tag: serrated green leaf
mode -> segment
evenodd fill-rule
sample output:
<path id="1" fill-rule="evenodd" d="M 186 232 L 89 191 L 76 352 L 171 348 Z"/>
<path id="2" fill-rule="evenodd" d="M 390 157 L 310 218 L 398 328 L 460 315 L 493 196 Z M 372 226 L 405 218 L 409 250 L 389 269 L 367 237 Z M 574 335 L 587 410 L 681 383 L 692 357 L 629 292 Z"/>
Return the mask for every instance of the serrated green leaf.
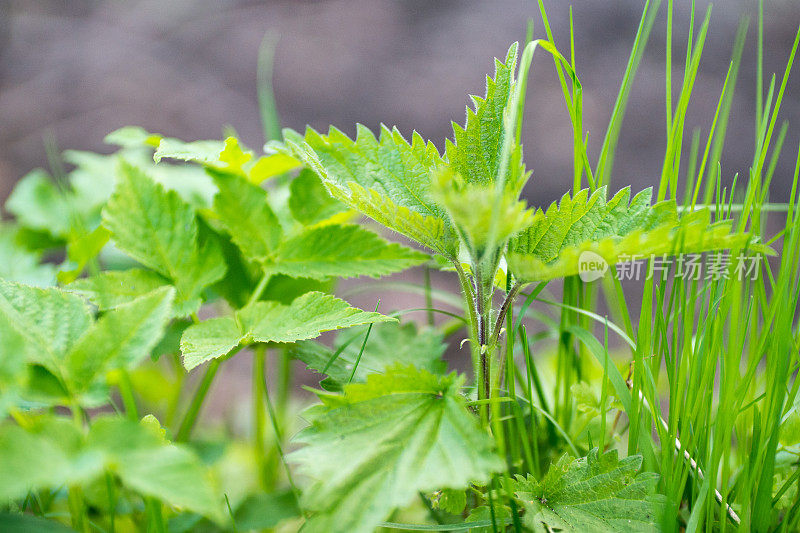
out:
<path id="1" fill-rule="evenodd" d="M 162 337 L 170 314 L 174 291 L 171 287 L 163 287 L 130 303 L 121 305 L 106 313 L 78 340 L 68 353 L 65 360 L 67 380 L 73 391 L 84 390 L 99 375 L 118 368 L 130 369 L 149 355 L 150 351 Z"/>
<path id="2" fill-rule="evenodd" d="M 356 225 L 327 225 L 308 229 L 297 235 L 284 241 L 275 255 L 275 260 L 267 265 L 269 270 L 289 276 L 322 279 L 333 277 L 345 278 L 365 275 L 377 278 L 381 276 L 401 271 L 424 262 L 428 259 L 427 255 L 401 245 L 387 242 L 374 233 Z"/>
<path id="3" fill-rule="evenodd" d="M 224 355 L 241 343 L 262 342 L 288 343 L 317 337 L 323 332 L 365 324 L 396 320 L 378 313 L 362 311 L 333 296 L 318 292 L 309 292 L 297 298 L 287 306 L 274 301 L 258 301 L 236 312 L 235 318 L 219 318 L 206 321 L 187 328 L 182 337 L 181 344 L 185 367 L 189 370 L 207 361 Z"/>
<path id="4" fill-rule="evenodd" d="M 148 270 L 136 268 L 122 271 L 105 271 L 93 276 L 76 280 L 65 287 L 66 291 L 81 295 L 97 306 L 102 312 L 131 302 L 144 295 L 162 287 L 166 287 L 170 284 L 166 278 L 154 272 Z"/>
<path id="5" fill-rule="evenodd" d="M 218 244 L 211 239 L 201 246 L 198 241 L 198 231 L 194 209 L 180 198 L 175 191 L 168 191 L 150 179 L 140 170 L 122 161 L 117 188 L 103 211 L 104 226 L 109 228 L 116 246 L 141 263 L 172 281 L 178 292 L 177 296 L 178 302 L 187 302 L 187 308 L 199 303 L 198 297 L 203 289 L 223 277 L 226 267 Z"/>
<path id="6" fill-rule="evenodd" d="M 502 154 L 505 125 L 503 120 L 505 111 L 513 92 L 518 46 L 515 42 L 507 52 L 505 62 L 495 59 L 495 78 L 487 76 L 485 98 L 471 96 L 475 109 L 467 108 L 465 127 L 453 123 L 454 142 L 447 140 L 445 152 L 450 167 L 469 183 L 486 185 L 493 184 L 498 176 Z"/>
<path id="7" fill-rule="evenodd" d="M 379 140 L 364 125 L 359 125 L 355 142 L 335 128 L 331 128 L 328 135 L 322 135 L 312 129 L 307 129 L 305 137 L 289 130 L 284 131 L 285 145 L 275 145 L 278 149 L 287 151 L 317 173 L 332 195 L 350 207 L 403 234 L 437 251 L 452 256 L 456 254 L 457 240 L 450 229 L 446 227 L 446 212 L 432 200 L 430 193 L 430 173 L 444 163 L 435 147 L 414 133 L 410 145 L 396 128 L 391 130 L 382 125 Z"/>
<path id="8" fill-rule="evenodd" d="M 573 459 L 566 455 L 553 465 L 540 483 L 530 475 L 526 478 L 517 475 L 516 494 L 526 509 L 525 524 L 536 532 L 557 530 L 579 533 L 602 533 L 659 532 L 660 516 L 663 511 L 663 497 L 655 494 L 659 476 L 654 473 L 637 473 L 642 463 L 642 456 L 632 456 L 619 460 L 616 449 L 602 454 L 595 447 L 586 458 Z"/>
<path id="9" fill-rule="evenodd" d="M 39 363 L 52 370 L 58 368 L 62 356 L 90 326 L 91 320 L 88 308 L 82 299 L 54 288 L 42 289 L 0 280 L 0 336 L 3 340 L 0 344 L 0 360 L 7 358 L 12 359 L 22 357 L 26 362 Z"/>
<path id="10" fill-rule="evenodd" d="M 433 328 L 419 329 L 414 322 L 387 322 L 373 327 L 364 350 L 359 360 L 359 354 L 366 331 L 366 327 L 355 327 L 338 334 L 333 349 L 314 341 L 299 341 L 291 352 L 292 356 L 302 361 L 312 369 L 329 377 L 330 381 L 326 379 L 326 386 L 330 390 L 332 384 L 338 388 L 349 382 L 352 374 L 354 382 L 363 382 L 369 374 L 383 372 L 389 367 L 396 364 L 410 365 L 439 374 L 445 371 L 446 365 L 441 358 L 446 348 L 442 334 Z M 358 365 L 354 375 L 353 370 L 358 359 Z"/>
<path id="11" fill-rule="evenodd" d="M 317 337 L 323 332 L 365 324 L 397 320 L 374 312 L 368 312 L 352 307 L 346 302 L 333 296 L 317 292 L 309 292 L 296 299 L 288 306 L 273 302 L 259 301 L 237 312 L 237 317 L 247 337 L 256 342 L 293 342 Z"/>
<path id="12" fill-rule="evenodd" d="M 303 225 L 312 225 L 326 220 L 346 210 L 343 204 L 330 195 L 318 176 L 310 169 L 304 168 L 290 183 L 289 207 L 294 218 Z"/>
<path id="13" fill-rule="evenodd" d="M 188 372 L 208 360 L 224 356 L 239 344 L 243 337 L 243 333 L 234 319 L 230 317 L 220 317 L 203 321 L 186 329 L 181 338 L 180 345 L 184 366 Z"/>
<path id="14" fill-rule="evenodd" d="M 214 211 L 234 242 L 249 260 L 263 260 L 271 256 L 277 248 L 282 236 L 282 231 L 279 221 L 267 202 L 267 192 L 258 186 L 250 183 L 242 177 L 230 174 L 214 173 L 213 177 L 219 191 L 214 201 Z"/>
<path id="15" fill-rule="evenodd" d="M 526 281 L 545 280 L 577 274 L 579 270 L 579 258 L 582 253 L 589 251 L 597 254 L 610 264 L 623 260 L 675 253 L 697 253 L 710 250 L 733 248 L 746 245 L 751 238 L 748 234 L 732 234 L 730 221 L 711 223 L 709 210 L 700 210 L 685 214 L 679 219 L 675 202 L 670 200 L 650 206 L 651 188 L 643 191 L 630 200 L 630 188 L 621 189 L 611 200 L 605 200 L 605 187 L 590 195 L 587 190 L 582 190 L 572 198 L 567 194 L 562 197 L 560 204 L 553 203 L 546 212 L 539 210 L 534 224 L 513 239 L 509 246 L 508 265 L 517 278 Z M 765 247 L 757 247 L 761 251 L 766 251 Z"/>
<path id="16" fill-rule="evenodd" d="M 288 457 L 299 465 L 299 471 L 315 480 L 304 493 L 300 504 L 312 514 L 303 527 L 311 533 L 336 531 L 370 532 L 396 508 L 405 506 L 422 491 L 446 487 L 463 488 L 471 482 L 485 482 L 491 473 L 503 469 L 503 463 L 493 452 L 490 437 L 478 427 L 477 420 L 466 408 L 459 389 L 464 380 L 453 375 L 441 376 L 408 367 L 397 366 L 384 374 L 371 374 L 366 383 L 347 385 L 343 396 L 323 396 L 326 407 L 306 412 L 311 425 L 294 439 L 305 446 Z"/>

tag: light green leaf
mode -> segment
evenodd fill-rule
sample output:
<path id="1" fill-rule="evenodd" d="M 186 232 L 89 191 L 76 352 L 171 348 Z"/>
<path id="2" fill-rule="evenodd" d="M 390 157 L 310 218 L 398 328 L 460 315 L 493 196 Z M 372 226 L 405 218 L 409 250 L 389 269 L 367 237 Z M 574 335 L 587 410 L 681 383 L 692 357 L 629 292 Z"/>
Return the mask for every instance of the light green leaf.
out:
<path id="1" fill-rule="evenodd" d="M 277 153 L 260 157 L 248 170 L 248 180 L 252 183 L 257 185 L 269 178 L 286 173 L 298 167 L 301 163 L 295 159 L 285 154 Z"/>
<path id="2" fill-rule="evenodd" d="M 326 220 L 346 210 L 343 204 L 331 196 L 316 174 L 312 170 L 305 168 L 290 183 L 289 207 L 294 218 L 304 225 L 312 225 Z"/>
<path id="3" fill-rule="evenodd" d="M 110 236 L 110 232 L 102 226 L 99 226 L 92 231 L 87 233 L 83 233 L 69 240 L 67 244 L 67 261 L 62 265 L 62 269 L 58 274 L 58 281 L 65 284 L 73 281 L 79 277 L 89 262 L 95 259 L 109 240 Z M 69 270 L 63 270 L 65 264 L 73 267 Z"/>
<path id="4" fill-rule="evenodd" d="M 204 140 L 188 142 L 173 138 L 162 138 L 159 143 L 153 157 L 154 161 L 158 163 L 164 158 L 196 162 L 204 164 L 220 162 L 220 155 L 225 147 L 224 142 L 216 140 Z"/>
<path id="5" fill-rule="evenodd" d="M 128 369 L 135 366 L 145 358 L 162 337 L 169 317 L 175 290 L 169 287 L 163 287 L 130 303 L 121 305 L 103 315 L 76 343 L 67 355 L 65 362 L 69 385 L 74 391 L 86 389 L 97 376 L 114 369 L 123 368 Z"/>
<path id="6" fill-rule="evenodd" d="M 611 200 L 605 200 L 605 188 L 600 188 L 590 196 L 587 190 L 582 190 L 572 199 L 568 194 L 563 196 L 559 205 L 554 202 L 545 212 L 539 210 L 534 224 L 513 239 L 509 246 L 508 263 L 515 276 L 524 281 L 545 280 L 577 274 L 579 270 L 579 259 L 582 252 L 590 251 L 600 255 L 608 264 L 656 255 L 682 253 L 699 253 L 704 251 L 745 246 L 751 238 L 748 234 L 732 234 L 730 221 L 711 223 L 709 210 L 700 210 L 685 214 L 679 219 L 675 202 L 670 200 L 650 206 L 651 188 L 643 191 L 630 200 L 630 188 L 621 189 Z M 756 246 L 759 251 L 768 251 L 766 247 Z"/>
<path id="7" fill-rule="evenodd" d="M 518 44 L 514 42 L 508 50 L 505 62 L 495 59 L 495 78 L 487 76 L 485 97 L 470 96 L 476 109 L 466 108 L 466 123 L 463 128 L 453 122 L 454 142 L 447 140 L 445 152 L 450 167 L 464 178 L 466 182 L 485 185 L 493 184 L 498 176 L 502 154 L 504 135 L 504 113 L 511 97 L 513 90 L 518 48 Z"/>
<path id="8" fill-rule="evenodd" d="M 403 234 L 439 252 L 453 256 L 457 249 L 457 240 L 445 223 L 447 216 L 443 209 L 434 202 L 430 195 L 431 181 L 430 173 L 444 163 L 435 147 L 414 133 L 410 145 L 396 128 L 391 130 L 382 125 L 379 140 L 364 125 L 359 125 L 355 142 L 335 128 L 331 128 L 328 135 L 322 135 L 309 127 L 304 138 L 291 130 L 284 131 L 285 145 L 273 145 L 277 149 L 282 150 L 297 158 L 318 174 L 332 195 L 350 207 Z"/>
<path id="9" fill-rule="evenodd" d="M 453 224 L 459 231 L 469 249 L 479 255 L 487 246 L 505 243 L 508 239 L 531 225 L 534 220 L 534 212 L 528 209 L 526 203 L 517 199 L 516 192 L 503 190 L 498 203 L 496 199 L 496 186 L 464 182 L 463 178 L 447 169 L 434 174 L 434 196 L 447 211 Z M 491 233 L 494 224 L 494 234 Z"/>
<path id="10" fill-rule="evenodd" d="M 338 333 L 333 349 L 314 341 L 300 341 L 292 350 L 292 356 L 302 361 L 312 369 L 330 377 L 325 383 L 327 389 L 339 388 L 350 380 L 352 374 L 354 382 L 363 382 L 369 374 L 383 372 L 389 367 L 396 364 L 410 365 L 438 374 L 446 371 L 446 364 L 441 358 L 446 348 L 442 334 L 433 328 L 419 329 L 415 322 L 388 322 L 375 325 L 372 329 L 365 348 L 359 360 L 358 358 L 366 331 L 366 326 L 357 327 Z M 358 359 L 358 365 L 354 375 L 352 371 Z"/>
<path id="11" fill-rule="evenodd" d="M 87 447 L 105 454 L 107 458 L 107 467 L 116 472 L 124 485 L 146 496 L 152 496 L 179 508 L 195 512 L 221 523 L 225 521 L 221 497 L 217 496 L 217 487 L 209 471 L 194 453 L 186 448 L 166 442 L 159 431 L 154 431 L 145 425 L 114 417 L 105 417 L 94 420 L 87 441 Z"/>
<path id="12" fill-rule="evenodd" d="M 55 281 L 55 267 L 49 263 L 40 263 L 41 255 L 28 250 L 17 242 L 18 229 L 8 224 L 0 224 L 0 279 L 19 282 L 34 286 L 45 287 L 53 285 Z"/>
<path id="13" fill-rule="evenodd" d="M 175 191 L 168 191 L 150 179 L 140 170 L 122 161 L 117 188 L 103 211 L 104 225 L 111 231 L 113 240 L 119 248 L 138 261 L 172 281 L 178 291 L 177 300 L 189 308 L 200 303 L 196 301 L 203 289 L 223 276 L 226 268 L 219 248 L 214 241 L 208 241 L 202 249 L 198 244 L 198 232 L 194 209 L 182 200 Z"/>
<path id="14" fill-rule="evenodd" d="M 153 134 L 138 126 L 125 126 L 108 134 L 104 139 L 104 143 L 115 145 L 126 148 L 137 148 L 141 146 L 150 146 L 154 148 L 158 147 L 160 142 L 163 137 L 157 134 Z"/>
<path id="15" fill-rule="evenodd" d="M 525 524 L 536 532 L 542 532 L 556 530 L 579 533 L 604 533 L 659 532 L 660 516 L 663 511 L 663 496 L 655 494 L 659 476 L 654 473 L 637 473 L 642 463 L 642 456 L 631 456 L 619 461 L 616 449 L 600 455 L 596 447 L 587 457 L 574 460 L 565 455 L 553 465 L 540 483 L 530 475 L 526 478 L 517 475 L 516 494 L 526 509 Z"/>
<path id="16" fill-rule="evenodd" d="M 273 301 L 258 301 L 236 312 L 236 318 L 220 318 L 208 320 L 187 328 L 181 340 L 181 349 L 184 356 L 184 366 L 189 370 L 207 361 L 224 355 L 240 344 L 248 344 L 252 342 L 265 342 L 288 343 L 317 337 L 323 332 L 365 324 L 396 320 L 374 312 L 367 312 L 349 306 L 347 302 L 320 292 L 308 292 L 286 305 Z"/>
<path id="17" fill-rule="evenodd" d="M 180 343 L 180 347 L 183 358 L 184 367 L 189 371 L 208 360 L 224 356 L 239 344 L 244 335 L 232 317 L 221 317 L 213 318 L 191 326 L 184 331 Z"/>
<path id="18" fill-rule="evenodd" d="M 491 473 L 503 469 L 503 462 L 493 453 L 491 440 L 466 408 L 460 389 L 463 380 L 454 375 L 441 376 L 409 367 L 398 366 L 383 374 L 370 375 L 366 383 L 348 385 L 343 396 L 322 396 L 325 406 L 306 412 L 311 425 L 296 436 L 296 441 L 307 446 L 290 455 L 290 459 L 298 463 L 300 471 L 315 481 L 304 493 L 301 503 L 306 510 L 313 513 L 304 526 L 309 533 L 340 531 L 355 533 L 370 532 L 396 508 L 406 506 L 422 491 L 444 488 L 464 488 L 471 482 L 485 483 Z"/>
<path id="19" fill-rule="evenodd" d="M 252 260 L 263 260 L 271 256 L 277 247 L 282 237 L 282 231 L 278 220 L 267 201 L 267 192 L 260 187 L 252 184 L 242 177 L 230 174 L 214 172 L 213 177 L 219 191 L 214 201 L 214 211 L 234 242 L 242 251 L 246 257 Z"/>
<path id="20" fill-rule="evenodd" d="M 5 205 L 5 209 L 16 217 L 18 223 L 27 228 L 46 232 L 55 237 L 60 238 L 66 237 L 70 231 L 73 213 L 66 196 L 57 188 L 55 183 L 43 169 L 36 169 L 25 176 L 15 186 Z"/>
<path id="21" fill-rule="evenodd" d="M 352 307 L 346 302 L 333 296 L 317 292 L 309 292 L 297 298 L 289 305 L 282 305 L 275 302 L 259 301 L 237 312 L 237 317 L 248 340 L 256 342 L 293 342 L 317 337 L 323 332 L 365 324 L 397 320 L 374 312 L 368 312 Z"/>
<path id="22" fill-rule="evenodd" d="M 275 260 L 267 265 L 269 270 L 289 276 L 322 279 L 329 277 L 338 277 L 345 278 L 365 275 L 377 277 L 401 271 L 424 262 L 428 259 L 427 255 L 401 245 L 387 242 L 374 233 L 356 225 L 327 225 L 308 229 L 296 236 L 284 241 L 275 255 Z"/>
<path id="23" fill-rule="evenodd" d="M 42 289 L 0 280 L 0 359 L 21 357 L 28 362 L 41 364 L 52 370 L 58 368 L 62 356 L 89 327 L 91 320 L 88 308 L 81 298 L 54 288 Z"/>
<path id="24" fill-rule="evenodd" d="M 102 312 L 129 303 L 146 294 L 160 288 L 169 286 L 169 282 L 165 277 L 148 270 L 135 268 L 122 271 L 105 271 L 93 276 L 76 280 L 65 287 L 66 291 L 81 295 L 97 306 Z"/>

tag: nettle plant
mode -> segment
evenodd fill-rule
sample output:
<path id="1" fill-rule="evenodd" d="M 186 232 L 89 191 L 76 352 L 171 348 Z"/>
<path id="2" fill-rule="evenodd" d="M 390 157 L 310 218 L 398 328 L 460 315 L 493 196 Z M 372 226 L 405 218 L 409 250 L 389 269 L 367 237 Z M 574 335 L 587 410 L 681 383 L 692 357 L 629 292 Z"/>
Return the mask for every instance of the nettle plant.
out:
<path id="1" fill-rule="evenodd" d="M 184 142 L 128 126 L 106 137 L 120 149 L 110 156 L 69 150 L 62 157 L 75 168 L 67 174 L 55 160 L 52 177 L 40 169 L 22 179 L 4 206 L 16 219 L 0 227 L 0 416 L 0 524 L 13 530 L 64 530 L 67 520 L 76 531 L 296 530 L 315 532 L 370 532 L 377 528 L 448 531 L 637 531 L 719 529 L 767 530 L 773 524 L 796 525 L 798 432 L 796 362 L 798 335 L 793 322 L 799 296 L 797 174 L 783 231 L 780 267 L 755 281 L 716 279 L 703 283 L 647 279 L 636 330 L 618 279 L 603 278 L 602 291 L 619 324 L 592 312 L 601 284 L 580 281 L 581 257 L 587 253 L 611 266 L 633 258 L 728 250 L 747 254 L 772 252 L 762 238 L 767 189 L 787 129 L 782 128 L 771 160 L 766 160 L 796 44 L 774 102 L 775 78 L 759 107 L 757 150 L 742 204 L 719 186 L 721 172 L 710 164 L 722 149 L 715 119 L 701 160 L 696 135 L 683 205 L 677 203 L 684 115 L 708 27 L 708 14 L 688 54 L 683 85 L 675 111 L 668 93 L 668 144 L 658 191 L 606 193 L 627 94 L 656 13 L 646 8 L 598 163 L 591 167 L 581 122 L 581 87 L 574 65 L 557 51 L 543 10 L 548 41 L 528 41 L 519 60 L 517 43 L 496 64 L 484 97 L 473 97 L 466 120 L 440 150 L 432 143 L 382 126 L 377 136 L 360 124 L 354 140 L 333 127 L 328 133 L 286 131 L 259 156 L 236 140 Z M 532 174 L 523 163 L 521 123 L 528 72 L 537 46 L 553 57 L 575 132 L 573 190 L 545 209 L 529 209 L 521 195 Z M 453 273 L 460 283 L 464 316 L 435 308 L 433 300 L 453 303 L 446 291 L 424 286 L 428 325 L 405 320 L 403 310 L 386 314 L 356 308 L 331 294 L 337 279 L 361 276 L 380 277 L 420 265 Z M 242 351 L 252 354 L 252 410 L 250 426 L 193 433 L 220 366 Z M 323 375 L 315 404 L 298 417 L 291 396 L 292 360 Z M 448 342 L 471 353 L 472 375 L 449 372 L 443 356 Z M 427 253 L 390 241 L 356 221 L 360 214 L 422 246 Z M 609 330 L 630 346 L 628 378 L 610 354 Z M 549 339 L 556 341 L 554 379 L 545 359 L 532 355 L 533 343 Z M 744 40 L 741 31 L 725 87 L 734 83 Z M 545 300 L 549 282 L 563 279 L 562 303 Z M 547 327 L 531 337 L 521 319 L 532 313 Z M 732 94 L 724 89 L 716 116 L 725 124 Z M 561 316 L 532 312 L 533 301 L 554 304 Z M 331 344 L 314 338 L 341 329 Z M 438 310 L 452 320 L 438 324 L 431 318 Z M 601 343 L 592 331 L 595 325 L 606 333 Z M 669 387 L 664 405 L 659 382 Z"/>

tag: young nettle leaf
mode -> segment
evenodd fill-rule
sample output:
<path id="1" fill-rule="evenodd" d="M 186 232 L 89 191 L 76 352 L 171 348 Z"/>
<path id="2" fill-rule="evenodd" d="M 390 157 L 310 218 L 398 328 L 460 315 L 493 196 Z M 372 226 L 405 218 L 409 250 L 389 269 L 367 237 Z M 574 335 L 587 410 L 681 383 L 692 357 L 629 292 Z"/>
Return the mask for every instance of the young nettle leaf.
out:
<path id="1" fill-rule="evenodd" d="M 348 206 L 363 213 L 390 228 L 436 251 L 451 257 L 457 254 L 458 241 L 448 224 L 446 212 L 431 198 L 431 172 L 445 163 L 432 143 L 427 143 L 415 132 L 409 145 L 397 129 L 390 130 L 382 125 L 379 140 L 365 126 L 359 125 L 355 142 L 335 128 L 331 128 L 328 135 L 322 135 L 309 127 L 304 136 L 290 130 L 285 130 L 285 144 L 273 146 L 299 159 L 318 174 L 332 195 Z"/>
<path id="2" fill-rule="evenodd" d="M 177 291 L 176 303 L 179 308 L 194 311 L 200 306 L 202 290 L 225 276 L 226 266 L 218 245 L 214 240 L 207 240 L 204 244 L 199 242 L 195 210 L 173 191 L 168 191 L 150 179 L 140 170 L 122 161 L 116 189 L 103 211 L 103 225 L 111 231 L 113 241 L 118 247 L 133 258 L 163 276 L 173 284 Z"/>
<path id="3" fill-rule="evenodd" d="M 65 356 L 66 381 L 73 390 L 82 390 L 90 385 L 97 377 L 112 369 L 129 369 L 134 367 L 149 355 L 151 350 L 163 336 L 166 325 L 169 320 L 174 291 L 171 287 L 162 287 L 129 303 L 117 307 L 104 314 L 75 344 Z"/>
<path id="4" fill-rule="evenodd" d="M 131 368 L 141 361 L 161 338 L 169 318 L 174 289 L 168 287 L 162 288 L 107 313 L 94 323 L 87 305 L 80 297 L 55 289 L 39 289 L 0 280 L 0 332 L 4 341 L 0 345 L 0 360 L 4 361 L 3 369 L 14 361 L 18 372 L 22 370 L 17 364 L 32 365 L 31 369 L 43 368 L 36 380 L 37 372 L 30 373 L 31 386 L 44 383 L 41 379 L 54 381 L 55 387 L 64 392 L 55 396 L 59 400 L 68 399 L 78 402 L 110 369 Z"/>
<path id="5" fill-rule="evenodd" d="M 272 301 L 258 301 L 236 312 L 234 317 L 223 317 L 208 320 L 187 328 L 181 340 L 181 349 L 184 359 L 184 365 L 188 371 L 209 360 L 223 356 L 239 345 L 260 342 L 288 343 L 317 337 L 323 332 L 365 324 L 396 320 L 374 312 L 367 312 L 351 307 L 344 301 L 329 295 L 318 292 L 309 292 L 297 298 L 289 306 Z"/>
<path id="6" fill-rule="evenodd" d="M 220 190 L 213 205 L 219 220 L 248 259 L 258 262 L 269 272 L 300 278 L 324 279 L 335 276 L 344 277 L 367 275 L 375 277 L 396 272 L 422 263 L 427 260 L 427 255 L 397 244 L 388 243 L 376 235 L 358 226 L 333 224 L 303 229 L 292 237 L 284 238 L 279 220 L 269 205 L 267 192 L 259 186 L 248 183 L 242 176 L 218 174 L 213 175 Z"/>
<path id="7" fill-rule="evenodd" d="M 335 531 L 370 532 L 396 508 L 405 506 L 422 491 L 446 488 L 462 488 L 473 482 L 486 483 L 491 473 L 503 469 L 503 462 L 493 453 L 491 439 L 478 425 L 477 420 L 467 409 L 460 391 L 463 380 L 454 374 L 443 376 L 406 366 L 396 366 L 381 374 L 370 375 L 365 383 L 346 385 L 343 395 L 321 395 L 322 404 L 305 412 L 311 424 L 294 439 L 305 446 L 289 456 L 314 482 L 303 494 L 301 505 L 311 513 L 303 528 L 311 533 Z"/>
<path id="8" fill-rule="evenodd" d="M 494 185 L 468 183 L 458 174 L 454 174 L 449 168 L 435 173 L 433 179 L 434 183 L 433 196 L 446 209 L 454 226 L 458 229 L 467 248 L 477 255 L 493 244 L 504 244 L 510 237 L 530 226 L 534 219 L 534 212 L 528 209 L 526 202 L 518 200 L 516 193 L 502 189 L 499 202 L 494 201 L 498 191 Z M 494 235 L 491 233 L 494 226 Z"/>
<path id="9" fill-rule="evenodd" d="M 709 250 L 744 247 L 752 238 L 747 234 L 731 234 L 731 221 L 711 222 L 707 208 L 687 213 L 679 217 L 675 201 L 669 200 L 650 206 L 651 189 L 646 189 L 630 199 L 630 188 L 623 189 L 607 201 L 605 187 L 589 195 L 588 190 L 582 190 L 572 198 L 567 194 L 562 197 L 560 204 L 553 203 L 545 212 L 539 209 L 535 223 L 513 239 L 509 246 L 508 262 L 511 270 L 517 278 L 526 281 L 538 281 L 578 274 L 580 254 L 587 251 L 595 252 L 609 264 L 654 255 L 682 253 L 697 253 Z M 756 246 L 757 251 L 769 251 L 766 247 Z"/>
<path id="10" fill-rule="evenodd" d="M 485 97 L 471 96 L 475 109 L 467 108 L 465 127 L 453 123 L 454 141 L 446 140 L 445 153 L 450 168 L 456 173 L 460 174 L 467 183 L 478 184 L 486 186 L 493 185 L 498 178 L 501 166 L 506 125 L 504 119 L 506 111 L 513 94 L 515 85 L 514 79 L 518 52 L 518 43 L 513 43 L 507 52 L 505 62 L 495 59 L 495 78 L 487 76 Z M 520 192 L 521 186 L 517 184 L 510 188 L 515 196 Z M 514 172 L 521 172 L 518 167 Z M 526 174 L 522 171 L 519 175 Z"/>
<path id="11" fill-rule="evenodd" d="M 73 210 L 69 200 L 63 192 L 59 190 L 52 178 L 43 169 L 38 169 L 29 173 L 18 182 L 5 204 L 5 209 L 16 217 L 18 223 L 27 228 L 48 233 L 57 238 L 65 238 L 70 234 Z"/>
<path id="12" fill-rule="evenodd" d="M 290 183 L 289 207 L 294 218 L 302 224 L 308 226 L 331 220 L 334 217 L 347 211 L 346 207 L 330 195 L 318 176 L 311 169 L 304 168 Z"/>
<path id="13" fill-rule="evenodd" d="M 526 479 L 519 475 L 515 484 L 516 495 L 525 508 L 524 523 L 534 531 L 543 533 L 555 530 L 567 532 L 598 533 L 658 532 L 665 499 L 656 493 L 659 475 L 653 473 L 637 473 L 642 463 L 642 456 L 631 456 L 619 461 L 616 449 L 602 454 L 595 448 L 585 458 L 573 459 L 566 455 L 553 465 L 542 480 L 538 481 L 529 474 Z"/>
<path id="14" fill-rule="evenodd" d="M 383 372 L 389 367 L 395 364 L 411 365 L 438 374 L 445 373 L 446 365 L 442 358 L 446 348 L 442 333 L 430 328 L 418 328 L 414 322 L 387 322 L 375 326 L 371 329 L 367 344 L 361 354 L 361 347 L 366 334 L 366 327 L 359 327 L 340 332 L 332 349 L 316 341 L 300 341 L 292 350 L 292 356 L 302 361 L 312 369 L 329 377 L 322 383 L 327 390 L 340 390 L 343 385 L 351 381 L 360 382 L 365 380 L 369 374 Z"/>
<path id="15" fill-rule="evenodd" d="M 282 243 L 275 255 L 275 260 L 267 265 L 270 271 L 294 277 L 321 279 L 332 277 L 346 278 L 365 275 L 377 278 L 381 276 L 398 272 L 423 263 L 428 260 L 428 255 L 395 243 L 388 243 L 377 235 L 359 226 L 331 224 L 308 229 Z"/>
<path id="16" fill-rule="evenodd" d="M 291 171 L 299 166 L 299 162 L 285 154 L 272 154 L 253 160 L 253 152 L 241 146 L 235 137 L 228 137 L 225 141 L 209 140 L 186 142 L 172 138 L 161 138 L 153 157 L 154 161 L 158 163 L 164 158 L 195 162 L 212 169 L 231 173 L 242 176 L 252 183 L 258 184 L 269 178 Z M 143 140 L 148 144 L 152 142 L 152 137 Z"/>
<path id="17" fill-rule="evenodd" d="M 282 229 L 278 220 L 268 203 L 266 191 L 260 187 L 252 184 L 240 177 L 232 174 L 213 173 L 213 177 L 219 191 L 214 200 L 214 211 L 234 242 L 249 259 L 263 262 L 274 254 L 282 238 Z"/>

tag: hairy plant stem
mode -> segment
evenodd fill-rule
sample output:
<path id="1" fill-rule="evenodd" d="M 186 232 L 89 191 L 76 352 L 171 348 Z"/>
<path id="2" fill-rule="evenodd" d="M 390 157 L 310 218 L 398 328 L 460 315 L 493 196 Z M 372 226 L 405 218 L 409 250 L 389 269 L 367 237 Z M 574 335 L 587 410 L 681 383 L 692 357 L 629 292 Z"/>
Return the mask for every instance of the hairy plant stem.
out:
<path id="1" fill-rule="evenodd" d="M 258 478 L 262 488 L 267 489 L 267 459 L 265 451 L 266 419 L 263 399 L 265 394 L 266 370 L 266 349 L 264 344 L 258 344 L 253 351 L 253 369 L 252 374 L 253 378 L 252 387 L 253 431 L 253 443 L 256 456 L 256 461 L 258 472 Z"/>

